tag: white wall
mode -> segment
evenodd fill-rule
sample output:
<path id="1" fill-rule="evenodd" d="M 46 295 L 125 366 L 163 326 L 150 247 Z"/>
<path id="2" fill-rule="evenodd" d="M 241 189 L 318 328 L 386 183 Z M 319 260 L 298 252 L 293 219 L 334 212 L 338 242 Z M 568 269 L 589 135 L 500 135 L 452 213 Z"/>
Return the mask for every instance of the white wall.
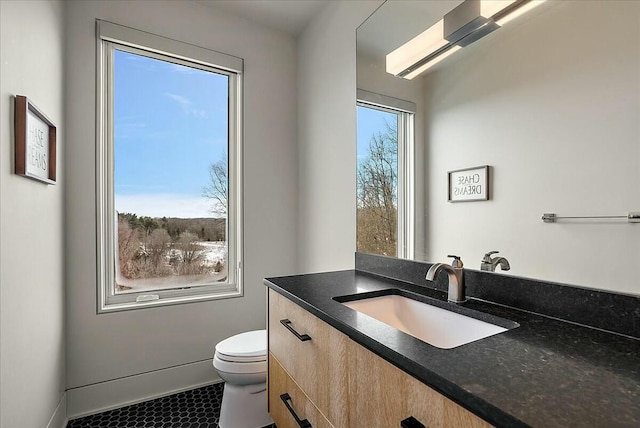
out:
<path id="1" fill-rule="evenodd" d="M 513 274 L 638 294 L 637 267 L 640 256 L 640 227 L 625 222 L 544 224 L 541 220 L 542 213 L 554 212 L 560 215 L 618 215 L 640 208 L 640 97 L 639 2 L 557 2 L 521 24 L 499 30 L 460 52 L 461 59 L 426 77 L 427 130 L 430 211 L 428 236 L 431 240 L 430 260 L 445 261 L 447 254 L 459 253 L 470 267 L 477 268 L 484 251 L 498 250 L 511 261 Z M 492 201 L 454 204 L 447 203 L 447 171 L 485 164 L 494 168 Z"/>
<path id="2" fill-rule="evenodd" d="M 346 269 L 353 268 L 356 237 L 355 201 L 356 165 L 356 112 L 355 108 L 356 90 L 356 28 L 381 4 L 381 0 L 331 2 L 307 27 L 298 40 L 298 128 L 299 216 L 298 231 L 299 271 L 306 272 Z"/>
<path id="3" fill-rule="evenodd" d="M 46 427 L 64 396 L 65 378 L 63 205 L 64 177 L 58 173 L 57 185 L 48 185 L 13 174 L 14 138 L 14 95 L 25 95 L 57 125 L 57 165 L 59 173 L 67 169 L 62 154 L 66 148 L 66 133 L 63 110 L 64 9 L 62 2 L 34 1 L 24 2 L 2 1 L 0 5 L 0 229 L 0 317 L 1 321 L 0 382 L 1 407 L 0 426 L 10 428 Z"/>
<path id="4" fill-rule="evenodd" d="M 297 264 L 295 229 L 290 226 L 297 224 L 296 65 L 295 41 L 287 34 L 264 29 L 198 2 L 170 1 L 157 2 L 137 1 L 68 1 L 67 44 L 67 142 L 66 163 L 74 167 L 67 170 L 66 262 L 68 285 L 68 377 L 70 416 L 117 404 L 118 390 L 122 401 L 141 399 L 144 391 L 124 394 L 131 376 L 138 375 L 148 387 L 145 394 L 162 393 L 194 383 L 211 381 L 217 377 L 210 364 L 214 344 L 232 334 L 265 327 L 265 290 L 262 277 L 295 273 Z M 96 315 L 95 156 L 95 18 L 106 20 L 244 58 L 245 62 L 244 89 L 245 138 L 244 143 L 244 252 L 245 296 L 240 298 Z M 167 368 L 191 364 L 189 381 L 181 381 Z"/>

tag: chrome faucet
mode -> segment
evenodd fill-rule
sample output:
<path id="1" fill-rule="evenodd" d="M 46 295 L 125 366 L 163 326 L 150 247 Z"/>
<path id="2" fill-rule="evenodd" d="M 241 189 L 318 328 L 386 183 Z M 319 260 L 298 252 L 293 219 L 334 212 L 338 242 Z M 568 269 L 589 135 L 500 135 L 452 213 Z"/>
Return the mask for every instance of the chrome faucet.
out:
<path id="1" fill-rule="evenodd" d="M 463 272 L 463 264 L 459 256 L 452 255 L 448 255 L 448 257 L 453 257 L 454 259 L 451 265 L 444 263 L 439 263 L 433 264 L 426 274 L 426 280 L 433 281 L 436 275 L 441 269 L 448 273 L 448 301 L 456 303 L 460 303 L 466 301 L 465 294 Z"/>
<path id="2" fill-rule="evenodd" d="M 486 271 L 495 272 L 497 266 L 500 266 L 501 270 L 505 271 L 510 270 L 510 265 L 507 259 L 503 257 L 498 257 L 492 258 L 491 255 L 499 253 L 497 251 L 491 251 L 486 253 L 483 258 L 481 262 L 481 270 Z"/>

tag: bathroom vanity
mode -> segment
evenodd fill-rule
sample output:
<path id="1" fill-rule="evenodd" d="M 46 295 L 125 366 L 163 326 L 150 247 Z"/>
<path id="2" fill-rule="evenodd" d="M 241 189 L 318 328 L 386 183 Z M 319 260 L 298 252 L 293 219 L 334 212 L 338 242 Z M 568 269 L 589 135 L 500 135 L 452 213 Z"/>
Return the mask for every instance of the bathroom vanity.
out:
<path id="1" fill-rule="evenodd" d="M 477 427 L 490 426 L 481 419 L 391 364 L 275 291 L 269 289 L 269 398 L 271 415 L 278 427 L 297 427 L 296 419 L 307 419 L 312 427 L 387 426 L 400 426 L 400 421 L 412 416 L 426 426 Z M 289 320 L 296 330 L 299 329 L 312 339 L 303 340 L 283 327 L 281 320 Z M 293 409 L 289 411 L 281 396 L 288 393 L 291 399 L 284 398 Z"/>
<path id="2" fill-rule="evenodd" d="M 449 426 L 453 427 L 498 426 L 607 426 L 638 426 L 640 422 L 640 339 L 629 334 L 613 333 L 517 308 L 489 302 L 473 296 L 474 288 L 470 283 L 470 297 L 462 308 L 512 323 L 504 332 L 448 349 L 433 346 L 372 317 L 357 311 L 340 302 L 341 297 L 367 293 L 388 293 L 390 289 L 437 300 L 446 308 L 446 295 L 435 282 L 418 284 L 357 270 L 368 262 L 385 259 L 365 255 L 366 260 L 355 270 L 265 279 L 268 290 L 269 410 L 278 427 L 380 427 Z M 407 275 L 410 270 L 427 271 L 428 263 L 392 260 L 403 265 L 397 276 Z M 639 300 L 632 296 L 623 296 L 632 305 Z M 513 278 L 512 290 L 518 291 L 517 279 Z M 502 277 L 501 287 L 510 278 Z M 477 272 L 469 272 L 472 279 Z"/>

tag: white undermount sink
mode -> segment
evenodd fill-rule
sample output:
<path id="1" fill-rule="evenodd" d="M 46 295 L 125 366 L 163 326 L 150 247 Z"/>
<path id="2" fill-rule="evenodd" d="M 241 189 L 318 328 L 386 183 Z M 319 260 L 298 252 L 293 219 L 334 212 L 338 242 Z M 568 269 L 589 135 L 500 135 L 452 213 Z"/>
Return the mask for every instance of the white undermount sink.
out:
<path id="1" fill-rule="evenodd" d="M 348 301 L 340 299 L 341 303 L 359 312 L 367 315 L 432 345 L 440 348 L 449 349 L 507 331 L 507 328 L 454 312 L 403 296 L 394 294 Z M 513 323 L 515 327 L 518 323 Z"/>

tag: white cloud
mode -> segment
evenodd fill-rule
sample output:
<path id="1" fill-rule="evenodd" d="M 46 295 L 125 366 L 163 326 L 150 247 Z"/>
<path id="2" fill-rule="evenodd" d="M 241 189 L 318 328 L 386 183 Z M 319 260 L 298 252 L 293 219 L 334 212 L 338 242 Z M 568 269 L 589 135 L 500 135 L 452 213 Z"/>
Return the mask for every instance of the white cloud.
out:
<path id="1" fill-rule="evenodd" d="M 116 195 L 116 210 L 121 213 L 129 212 L 137 214 L 138 216 L 192 218 L 211 217 L 211 209 L 214 202 L 199 195 L 167 194 L 132 194 L 130 195 Z"/>
<path id="2" fill-rule="evenodd" d="M 201 118 L 206 118 L 206 111 L 201 109 L 195 108 L 192 101 L 180 95 L 169 93 L 165 93 L 165 95 L 173 100 L 178 104 L 185 114 L 189 115 L 193 115 L 194 117 Z"/>
<path id="3" fill-rule="evenodd" d="M 188 106 L 192 105 L 192 102 L 188 99 L 187 98 L 180 95 L 169 93 L 165 93 L 168 97 L 179 103 L 182 106 Z"/>

